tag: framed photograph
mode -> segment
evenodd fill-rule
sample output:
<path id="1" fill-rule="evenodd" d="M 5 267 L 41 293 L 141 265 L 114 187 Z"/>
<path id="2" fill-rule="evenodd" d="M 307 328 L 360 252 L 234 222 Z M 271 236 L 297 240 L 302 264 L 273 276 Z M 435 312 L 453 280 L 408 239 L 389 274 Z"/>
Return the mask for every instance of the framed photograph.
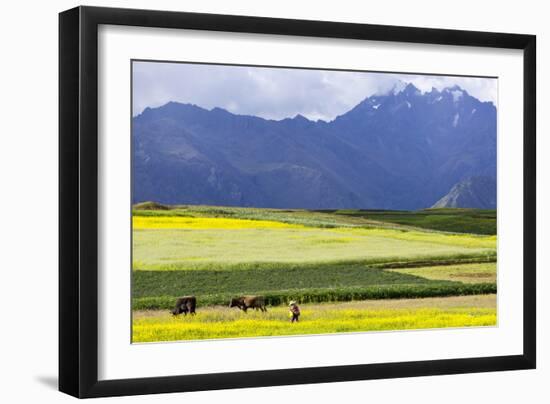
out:
<path id="1" fill-rule="evenodd" d="M 535 200 L 536 38 L 528 35 L 157 11 L 80 7 L 60 13 L 59 90 L 60 156 L 59 389 L 78 398 L 480 372 L 534 368 L 536 363 Z"/>

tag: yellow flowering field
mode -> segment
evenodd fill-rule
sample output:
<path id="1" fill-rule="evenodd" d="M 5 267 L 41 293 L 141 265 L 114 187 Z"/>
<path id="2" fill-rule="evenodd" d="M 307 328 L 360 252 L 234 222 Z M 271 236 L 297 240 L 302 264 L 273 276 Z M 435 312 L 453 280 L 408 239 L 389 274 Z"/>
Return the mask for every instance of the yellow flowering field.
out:
<path id="1" fill-rule="evenodd" d="M 159 216 L 153 217 L 149 216 L 133 216 L 133 229 L 219 229 L 230 230 L 253 229 L 301 229 L 306 226 L 295 224 L 290 224 L 281 222 L 264 220 L 234 219 L 229 218 L 191 217 L 169 216 Z"/>
<path id="2" fill-rule="evenodd" d="M 367 301 L 357 302 L 301 305 L 301 314 L 300 322 L 291 324 L 288 317 L 288 309 L 284 307 L 268 307 L 268 312 L 264 313 L 251 311 L 247 314 L 225 307 L 217 307 L 199 308 L 196 316 L 185 316 L 174 317 L 167 311 L 146 311 L 134 313 L 133 330 L 133 342 L 150 342 L 226 338 L 318 334 L 349 332 L 379 331 L 457 327 L 492 326 L 496 325 L 496 295 L 483 295 L 445 298 L 409 299 L 371 302 Z"/>

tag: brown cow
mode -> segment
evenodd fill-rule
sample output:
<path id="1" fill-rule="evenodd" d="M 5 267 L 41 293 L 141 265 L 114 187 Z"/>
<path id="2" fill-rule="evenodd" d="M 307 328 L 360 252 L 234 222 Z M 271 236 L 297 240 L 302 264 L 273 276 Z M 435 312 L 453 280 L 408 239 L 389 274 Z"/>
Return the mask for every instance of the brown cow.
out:
<path id="1" fill-rule="evenodd" d="M 172 310 L 172 314 L 175 316 L 183 313 L 185 316 L 188 313 L 195 315 L 196 303 L 196 296 L 184 296 L 177 299 L 174 309 Z"/>
<path id="2" fill-rule="evenodd" d="M 246 313 L 248 308 L 253 308 L 256 310 L 260 310 L 263 312 L 267 312 L 265 305 L 265 298 L 262 296 L 242 296 L 231 299 L 229 307 L 237 307 Z"/>

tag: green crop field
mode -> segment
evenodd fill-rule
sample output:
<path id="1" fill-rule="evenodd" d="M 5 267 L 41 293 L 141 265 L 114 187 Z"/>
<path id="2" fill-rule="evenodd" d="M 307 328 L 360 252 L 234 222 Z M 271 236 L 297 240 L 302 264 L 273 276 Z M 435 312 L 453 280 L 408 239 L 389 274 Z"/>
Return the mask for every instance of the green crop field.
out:
<path id="1" fill-rule="evenodd" d="M 207 313 L 220 317 L 212 308 L 227 304 L 231 297 L 248 294 L 265 296 L 271 314 L 262 320 L 279 321 L 279 317 L 274 317 L 290 299 L 304 304 L 331 303 L 321 311 L 326 314 L 332 313 L 330 304 L 340 307 L 341 302 L 390 299 L 471 296 L 496 293 L 496 237 L 490 229 L 497 226 L 495 211 L 439 209 L 415 212 L 355 211 L 319 211 L 197 206 L 165 206 L 153 203 L 134 205 L 133 218 L 133 249 L 132 304 L 134 311 L 163 310 L 163 316 L 134 317 L 134 339 L 148 327 L 162 336 L 162 327 L 170 328 L 172 319 L 163 317 L 179 295 L 193 295 L 197 297 L 198 310 L 206 315 L 189 320 L 197 330 L 190 334 L 195 338 L 243 336 L 242 331 L 226 329 L 227 335 L 205 332 L 203 337 L 199 327 L 209 325 Z M 377 328 L 371 320 L 359 321 L 353 330 L 419 328 L 427 328 L 427 311 L 423 311 L 424 321 L 398 323 L 379 320 L 391 328 Z M 325 329 L 318 324 L 310 329 L 295 327 L 291 333 L 334 332 L 334 327 L 345 331 L 351 326 L 333 323 Z M 453 324 L 473 325 L 465 317 L 455 316 Z M 256 317 L 241 318 L 247 324 Z M 272 335 L 278 335 L 288 328 L 281 328 Z M 149 341 L 151 337 L 142 337 L 139 341 Z"/>
<path id="2" fill-rule="evenodd" d="M 261 268 L 234 270 L 150 271 L 134 271 L 133 302 L 134 309 L 167 309 L 172 307 L 176 296 L 196 294 L 199 306 L 212 305 L 224 305 L 233 296 L 252 294 L 260 294 L 266 297 L 268 304 L 277 305 L 295 299 L 306 302 L 341 301 L 368 299 L 464 295 L 496 292 L 495 263 L 483 264 L 472 264 L 396 269 L 369 268 L 361 262 L 304 266 L 292 265 L 269 271 Z"/>

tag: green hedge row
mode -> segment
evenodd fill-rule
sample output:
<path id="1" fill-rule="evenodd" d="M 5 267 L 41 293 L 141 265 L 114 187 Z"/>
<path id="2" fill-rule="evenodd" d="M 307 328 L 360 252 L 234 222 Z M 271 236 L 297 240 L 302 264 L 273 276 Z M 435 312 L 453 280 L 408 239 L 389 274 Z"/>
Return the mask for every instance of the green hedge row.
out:
<path id="1" fill-rule="evenodd" d="M 342 302 L 358 300 L 381 299 L 416 298 L 472 295 L 496 293 L 497 289 L 496 284 L 492 283 L 466 284 L 458 283 L 444 283 L 440 284 L 432 284 L 372 286 L 357 288 L 310 289 L 304 290 L 290 290 L 271 292 L 258 292 L 257 294 L 265 297 L 267 305 L 271 306 L 286 305 L 291 300 L 295 300 L 301 303 Z M 157 297 L 148 297 L 134 298 L 132 302 L 132 309 L 137 310 L 171 309 L 175 302 L 176 296 L 159 296 Z M 228 305 L 232 295 L 222 294 L 214 294 L 210 295 L 197 296 L 197 306 Z"/>

